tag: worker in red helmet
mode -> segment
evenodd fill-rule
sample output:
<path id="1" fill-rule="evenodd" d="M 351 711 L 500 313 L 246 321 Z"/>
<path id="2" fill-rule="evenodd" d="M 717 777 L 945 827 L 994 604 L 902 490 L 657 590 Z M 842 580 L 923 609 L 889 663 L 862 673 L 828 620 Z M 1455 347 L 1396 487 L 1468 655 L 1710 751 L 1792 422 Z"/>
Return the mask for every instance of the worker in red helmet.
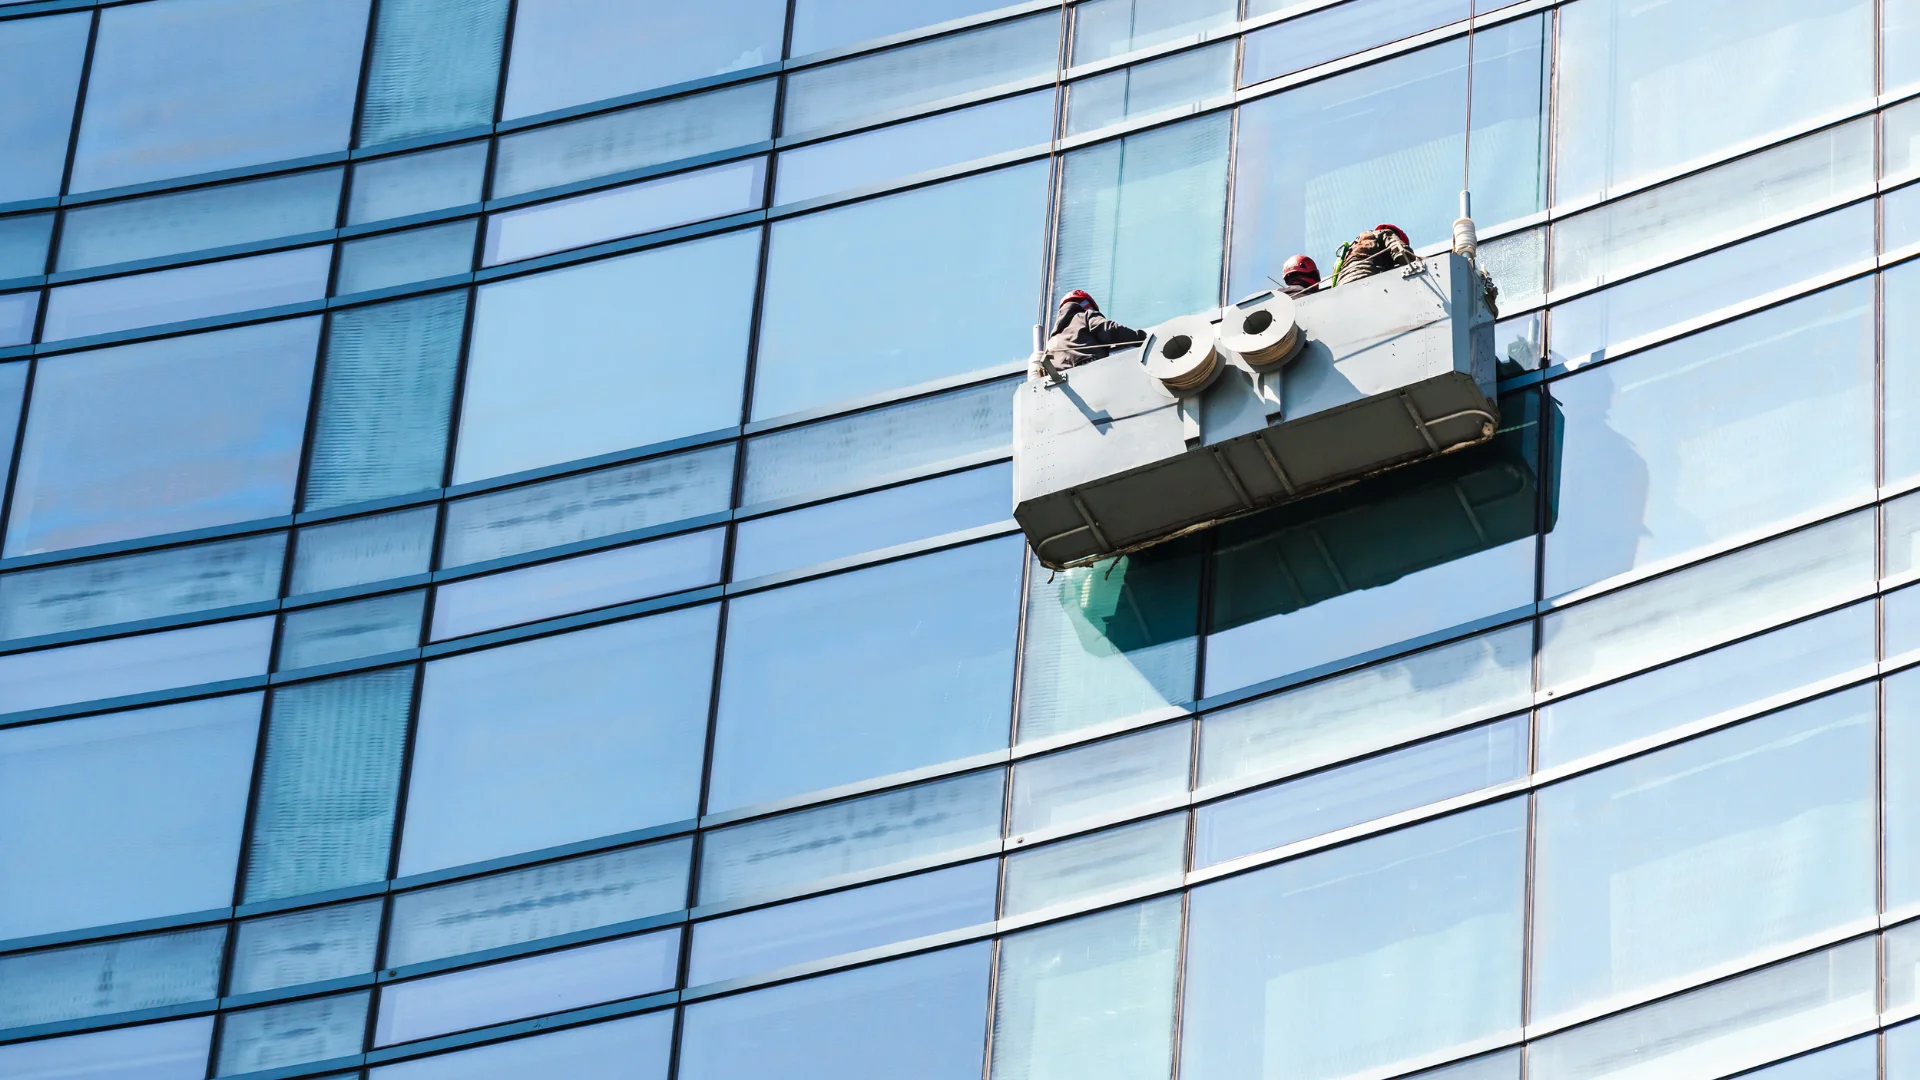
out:
<path id="1" fill-rule="evenodd" d="M 1045 347 L 1047 358 L 1057 369 L 1064 369 L 1105 357 L 1116 347 L 1140 343 L 1145 339 L 1144 332 L 1113 321 L 1102 314 L 1092 296 L 1083 290 L 1076 289 L 1066 295 L 1059 303 Z"/>
<path id="2" fill-rule="evenodd" d="M 1406 233 L 1397 226 L 1390 224 L 1380 224 L 1361 234 L 1354 240 L 1341 246 L 1332 279 L 1335 286 L 1362 279 L 1392 268 L 1413 264 L 1417 259 Z"/>
<path id="3" fill-rule="evenodd" d="M 1285 262 L 1282 275 L 1283 291 L 1290 296 L 1298 296 L 1319 287 L 1322 280 L 1315 261 L 1305 254 L 1295 254 Z"/>

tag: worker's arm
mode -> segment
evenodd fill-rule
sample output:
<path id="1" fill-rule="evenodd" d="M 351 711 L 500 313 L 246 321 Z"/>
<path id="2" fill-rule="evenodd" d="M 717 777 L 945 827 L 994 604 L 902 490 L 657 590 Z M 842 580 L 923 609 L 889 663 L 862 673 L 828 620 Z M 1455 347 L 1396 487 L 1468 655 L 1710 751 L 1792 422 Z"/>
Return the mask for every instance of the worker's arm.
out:
<path id="1" fill-rule="evenodd" d="M 1144 340 L 1145 333 L 1112 320 L 1097 312 L 1089 313 L 1087 324 L 1089 334 L 1100 344 L 1113 346 L 1138 343 Z"/>

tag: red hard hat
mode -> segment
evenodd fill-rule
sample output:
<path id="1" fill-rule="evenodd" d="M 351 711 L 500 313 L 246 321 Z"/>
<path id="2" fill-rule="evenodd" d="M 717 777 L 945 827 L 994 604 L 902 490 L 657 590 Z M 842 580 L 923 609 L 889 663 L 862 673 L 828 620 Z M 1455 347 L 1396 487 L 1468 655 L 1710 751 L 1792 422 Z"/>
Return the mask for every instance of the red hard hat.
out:
<path id="1" fill-rule="evenodd" d="M 1309 278 L 1308 284 L 1320 282 L 1320 273 L 1314 260 L 1304 254 L 1297 254 L 1287 259 L 1283 269 L 1283 280 L 1290 284 L 1294 284 L 1293 279 L 1296 274 L 1303 274 Z"/>
<path id="2" fill-rule="evenodd" d="M 1098 307 L 1097 303 L 1090 294 L 1083 290 L 1076 289 L 1064 296 L 1060 302 L 1060 307 L 1070 303 L 1083 302 L 1097 311 Z"/>
<path id="3" fill-rule="evenodd" d="M 1385 230 L 1390 231 L 1397 235 L 1402 242 L 1411 248 L 1410 241 L 1406 233 L 1396 225 L 1388 224 L 1380 224 L 1375 226 L 1375 231 Z"/>

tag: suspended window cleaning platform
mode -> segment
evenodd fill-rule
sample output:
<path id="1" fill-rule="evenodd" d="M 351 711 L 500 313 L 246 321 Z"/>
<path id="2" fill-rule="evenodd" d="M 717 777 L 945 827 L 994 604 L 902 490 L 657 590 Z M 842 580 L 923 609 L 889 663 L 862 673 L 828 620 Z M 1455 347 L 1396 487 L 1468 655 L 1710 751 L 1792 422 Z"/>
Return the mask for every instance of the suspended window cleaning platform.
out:
<path id="1" fill-rule="evenodd" d="M 1026 381 L 1015 393 L 1015 515 L 1042 564 L 1058 570 L 1130 552 L 1239 516 L 1490 440 L 1499 424 L 1495 393 L 1494 318 L 1486 282 L 1471 260 L 1449 253 L 1300 297 L 1264 293 L 1216 313 L 1177 318 L 1152 329 L 1143 345 Z"/>

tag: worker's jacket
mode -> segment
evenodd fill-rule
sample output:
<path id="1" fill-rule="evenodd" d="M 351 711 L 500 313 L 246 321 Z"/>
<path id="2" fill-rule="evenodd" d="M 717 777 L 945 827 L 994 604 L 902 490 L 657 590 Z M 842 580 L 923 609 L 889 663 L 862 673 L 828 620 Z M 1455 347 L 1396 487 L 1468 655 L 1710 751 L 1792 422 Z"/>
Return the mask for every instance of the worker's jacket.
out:
<path id="1" fill-rule="evenodd" d="M 1145 333 L 1107 318 L 1091 306 L 1082 304 L 1075 306 L 1062 306 L 1046 343 L 1046 350 L 1055 367 L 1064 369 L 1104 357 L 1116 347 L 1135 344 L 1144 340 Z"/>
<path id="2" fill-rule="evenodd" d="M 1337 286 L 1415 262 L 1418 257 L 1398 235 L 1386 228 L 1363 233 L 1348 245 L 1344 245 L 1334 272 L 1334 281 Z"/>

